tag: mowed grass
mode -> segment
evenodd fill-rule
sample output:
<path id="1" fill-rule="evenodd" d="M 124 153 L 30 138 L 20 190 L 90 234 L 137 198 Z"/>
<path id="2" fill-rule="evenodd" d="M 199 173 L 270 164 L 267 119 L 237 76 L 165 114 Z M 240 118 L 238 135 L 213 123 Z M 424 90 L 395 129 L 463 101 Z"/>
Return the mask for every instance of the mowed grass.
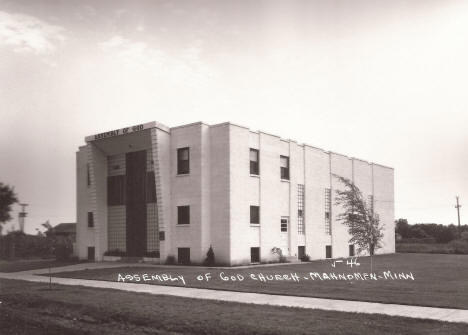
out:
<path id="1" fill-rule="evenodd" d="M 0 260 L 0 272 L 15 272 L 31 270 L 40 269 L 49 267 L 56 267 L 70 265 L 79 263 L 79 261 L 58 261 L 54 259 L 30 259 L 28 260 Z"/>
<path id="2" fill-rule="evenodd" d="M 186 286 L 212 289 L 287 295 L 315 297 L 428 306 L 468 309 L 468 255 L 393 254 L 373 256 L 373 272 L 380 273 L 387 271 L 394 273 L 412 273 L 415 280 L 369 280 L 365 281 L 355 280 L 344 281 L 330 280 L 326 281 L 302 279 L 298 282 L 284 281 L 261 282 L 250 279 L 250 274 L 254 274 L 258 277 L 259 273 L 268 275 L 297 273 L 301 277 L 307 276 L 311 272 L 345 274 L 370 272 L 370 257 L 357 258 L 360 265 L 351 267 L 343 263 L 337 263 L 335 268 L 331 266 L 332 260 L 285 265 L 239 269 L 220 269 L 196 267 L 129 267 L 57 273 L 53 276 L 113 281 L 118 281 L 118 275 L 138 274 L 141 278 L 142 274 L 155 275 L 165 274 L 174 276 L 183 275 L 186 282 Z M 161 282 L 153 280 L 145 281 L 138 282 L 147 284 L 185 286 L 179 282 Z M 245 279 L 241 281 L 223 281 L 220 277 L 221 273 L 228 276 L 242 275 Z M 212 279 L 208 281 L 199 281 L 196 277 L 210 272 Z"/>
<path id="3" fill-rule="evenodd" d="M 0 280 L 0 321 L 2 334 L 46 334 L 50 335 L 67 334 L 219 334 L 388 334 L 468 334 L 468 324 L 440 322 L 436 321 L 387 316 L 337 312 L 247 304 L 233 303 L 165 296 L 72 286 L 53 285 L 52 290 L 45 284 L 8 280 Z"/>

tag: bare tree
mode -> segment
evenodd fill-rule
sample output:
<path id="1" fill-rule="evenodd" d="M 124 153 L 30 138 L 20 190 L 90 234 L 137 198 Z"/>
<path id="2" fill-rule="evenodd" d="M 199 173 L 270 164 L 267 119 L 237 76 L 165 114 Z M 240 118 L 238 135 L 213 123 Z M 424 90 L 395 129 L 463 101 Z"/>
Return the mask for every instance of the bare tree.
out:
<path id="1" fill-rule="evenodd" d="M 367 204 L 363 198 L 362 193 L 358 187 L 349 179 L 337 175 L 333 175 L 345 186 L 344 190 L 336 190 L 335 204 L 341 206 L 344 210 L 336 219 L 348 227 L 348 231 L 351 236 L 350 243 L 357 245 L 357 252 L 367 251 L 372 256 L 377 249 L 382 247 L 381 242 L 383 235 L 383 225 L 381 225 L 378 214 L 375 213 L 373 204 Z"/>

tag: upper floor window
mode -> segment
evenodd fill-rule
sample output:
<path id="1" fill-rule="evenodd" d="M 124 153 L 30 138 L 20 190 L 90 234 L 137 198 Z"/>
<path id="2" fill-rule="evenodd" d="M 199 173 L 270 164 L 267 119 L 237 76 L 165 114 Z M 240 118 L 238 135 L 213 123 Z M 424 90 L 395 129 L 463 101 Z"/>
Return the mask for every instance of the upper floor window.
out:
<path id="1" fill-rule="evenodd" d="M 88 227 L 94 227 L 94 217 L 93 212 L 88 212 Z"/>
<path id="2" fill-rule="evenodd" d="M 284 217 L 282 218 L 281 219 L 281 232 L 287 232 L 288 230 L 288 218 Z"/>
<path id="3" fill-rule="evenodd" d="M 177 174 L 188 174 L 190 171 L 190 167 L 189 160 L 190 156 L 189 153 L 189 149 L 190 148 L 186 147 L 185 148 L 181 148 L 177 149 Z"/>
<path id="4" fill-rule="evenodd" d="M 250 174 L 257 175 L 259 175 L 259 151 L 256 149 L 250 149 Z"/>
<path id="5" fill-rule="evenodd" d="M 298 233 L 301 234 L 305 234 L 304 217 L 304 185 L 302 184 L 298 184 L 298 217 L 297 221 Z"/>
<path id="6" fill-rule="evenodd" d="M 177 209 L 177 223 L 181 225 L 186 224 L 190 224 L 190 206 L 178 206 Z"/>
<path id="7" fill-rule="evenodd" d="M 89 187 L 91 184 L 90 167 L 90 164 L 88 163 L 86 164 L 87 172 L 87 186 Z"/>
<path id="8" fill-rule="evenodd" d="M 368 198 L 367 203 L 369 210 L 370 208 L 371 213 L 374 213 L 374 196 L 372 195 L 368 195 Z"/>
<path id="9" fill-rule="evenodd" d="M 326 234 L 331 235 L 331 189 L 329 188 L 325 188 L 325 230 Z"/>
<path id="10" fill-rule="evenodd" d="M 289 180 L 290 176 L 289 171 L 289 157 L 285 156 L 280 156 L 280 165 L 281 175 L 281 179 L 288 180 Z"/>
<path id="11" fill-rule="evenodd" d="M 250 206 L 250 223 L 253 224 L 259 224 L 260 222 L 260 207 L 258 206 Z"/>

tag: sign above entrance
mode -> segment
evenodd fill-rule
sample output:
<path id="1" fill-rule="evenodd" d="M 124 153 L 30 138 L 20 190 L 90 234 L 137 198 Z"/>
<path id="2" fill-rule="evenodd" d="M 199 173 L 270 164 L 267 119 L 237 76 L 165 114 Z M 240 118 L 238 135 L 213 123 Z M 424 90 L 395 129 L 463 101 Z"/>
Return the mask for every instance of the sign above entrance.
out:
<path id="1" fill-rule="evenodd" d="M 148 122 L 150 123 L 141 124 L 137 125 L 109 131 L 89 136 L 85 137 L 85 141 L 87 142 L 104 139 L 107 138 L 119 136 L 137 132 L 156 127 L 156 122 Z"/>

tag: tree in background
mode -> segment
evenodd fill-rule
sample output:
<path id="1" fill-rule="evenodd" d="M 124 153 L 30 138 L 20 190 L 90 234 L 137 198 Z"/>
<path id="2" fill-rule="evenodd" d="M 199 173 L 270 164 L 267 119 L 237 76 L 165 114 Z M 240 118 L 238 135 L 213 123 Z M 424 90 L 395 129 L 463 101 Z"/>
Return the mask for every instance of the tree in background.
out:
<path id="1" fill-rule="evenodd" d="M 374 213 L 373 204 L 367 204 L 363 199 L 362 193 L 358 187 L 349 179 L 336 175 L 333 176 L 345 185 L 344 190 L 336 190 L 335 205 L 341 206 L 345 210 L 337 216 L 337 220 L 348 227 L 348 232 L 351 236 L 350 243 L 356 245 L 358 252 L 366 251 L 372 256 L 376 250 L 382 246 L 381 241 L 383 237 L 383 227 L 380 222 L 378 214 Z"/>
<path id="2" fill-rule="evenodd" d="M 8 185 L 4 184 L 0 182 L 0 236 L 2 231 L 3 226 L 1 226 L 12 219 L 10 213 L 12 208 L 11 207 L 14 203 L 19 202 L 13 188 Z"/>

